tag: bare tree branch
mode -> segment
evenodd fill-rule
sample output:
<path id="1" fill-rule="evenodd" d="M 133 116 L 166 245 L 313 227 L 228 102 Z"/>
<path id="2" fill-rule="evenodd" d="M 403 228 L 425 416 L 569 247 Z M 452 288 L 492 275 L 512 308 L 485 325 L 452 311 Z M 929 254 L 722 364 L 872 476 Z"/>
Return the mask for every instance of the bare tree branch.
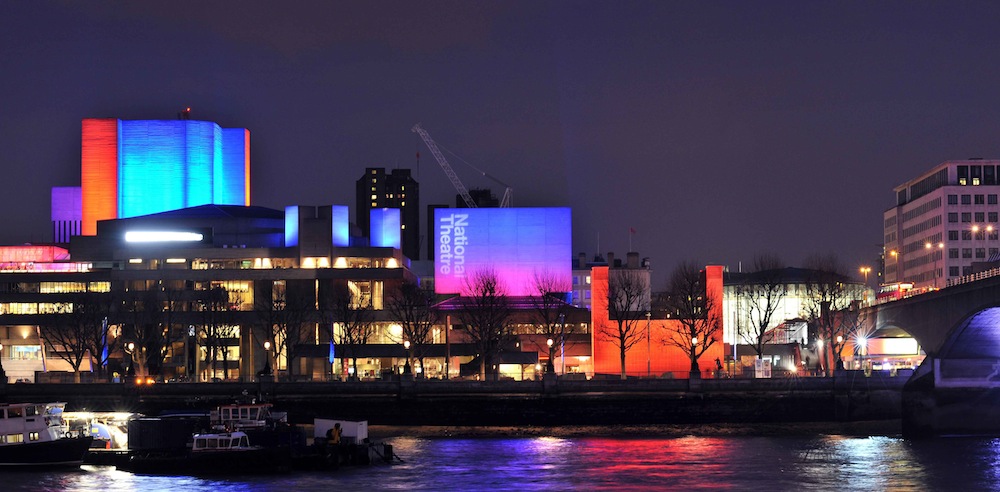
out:
<path id="1" fill-rule="evenodd" d="M 663 341 L 667 345 L 675 346 L 686 353 L 690 361 L 692 374 L 700 373 L 698 359 L 713 345 L 717 342 L 716 336 L 722 325 L 720 310 L 721 300 L 707 292 L 705 274 L 695 262 L 682 262 L 674 271 L 669 282 L 667 292 L 667 304 L 669 311 L 669 317 L 676 319 L 678 323 L 668 325 L 668 332 Z"/>

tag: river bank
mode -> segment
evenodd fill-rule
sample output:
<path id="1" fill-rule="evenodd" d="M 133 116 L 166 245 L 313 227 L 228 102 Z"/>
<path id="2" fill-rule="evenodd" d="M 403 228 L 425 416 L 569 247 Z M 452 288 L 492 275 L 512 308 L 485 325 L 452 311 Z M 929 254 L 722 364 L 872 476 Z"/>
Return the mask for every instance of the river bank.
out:
<path id="1" fill-rule="evenodd" d="M 654 437 L 715 436 L 719 437 L 754 436 L 794 436 L 839 435 L 856 437 L 873 436 L 900 436 L 902 432 L 900 419 L 848 422 L 805 422 L 781 423 L 665 425 L 554 426 L 401 426 L 369 425 L 369 436 L 375 440 L 403 437 L 438 438 L 546 437 L 574 438 L 581 437 Z"/>

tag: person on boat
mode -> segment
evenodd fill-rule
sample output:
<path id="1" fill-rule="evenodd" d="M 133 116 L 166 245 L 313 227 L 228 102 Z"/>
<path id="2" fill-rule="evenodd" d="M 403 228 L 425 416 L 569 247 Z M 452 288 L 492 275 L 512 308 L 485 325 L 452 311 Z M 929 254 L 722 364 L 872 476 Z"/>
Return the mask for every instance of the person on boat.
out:
<path id="1" fill-rule="evenodd" d="M 330 444 L 339 445 L 341 441 L 342 430 L 339 422 L 335 424 L 332 430 L 332 437 L 330 441 Z"/>

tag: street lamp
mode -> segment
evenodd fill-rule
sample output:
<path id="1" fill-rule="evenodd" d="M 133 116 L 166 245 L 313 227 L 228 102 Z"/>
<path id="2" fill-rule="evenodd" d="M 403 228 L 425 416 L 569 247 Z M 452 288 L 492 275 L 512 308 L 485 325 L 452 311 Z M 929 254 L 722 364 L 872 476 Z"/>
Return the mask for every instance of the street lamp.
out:
<path id="1" fill-rule="evenodd" d="M 865 285 L 867 286 L 868 282 L 868 274 L 870 273 L 871 269 L 870 267 L 866 266 L 862 266 L 859 270 L 864 276 Z"/>
<path id="2" fill-rule="evenodd" d="M 565 316 L 564 312 L 559 314 L 560 328 L 560 341 L 561 363 L 561 373 L 565 375 L 565 342 L 567 335 L 565 327 Z"/>
<path id="3" fill-rule="evenodd" d="M 263 345 L 265 352 L 265 365 L 262 372 L 263 375 L 269 375 L 272 373 L 272 369 L 270 365 L 270 354 L 271 342 L 268 340 L 263 343 Z"/>
<path id="4" fill-rule="evenodd" d="M 938 275 L 937 266 L 938 256 L 938 252 L 933 250 L 934 246 L 929 242 L 925 242 L 925 249 L 929 251 L 933 259 L 934 264 L 934 268 L 932 273 L 933 277 L 934 284 L 933 288 L 937 289 L 937 281 Z M 943 241 L 936 244 L 938 250 L 943 250 L 944 246 Z"/>
<path id="5" fill-rule="evenodd" d="M 128 355 L 128 366 L 126 370 L 127 375 L 134 375 L 134 355 L 135 343 L 130 341 L 126 344 L 125 348 Z"/>
<path id="6" fill-rule="evenodd" d="M 404 348 L 406 352 L 406 361 L 404 367 L 404 374 L 411 374 L 410 357 L 410 348 L 411 344 L 409 340 L 405 340 L 403 343 Z"/>
<path id="7" fill-rule="evenodd" d="M 896 263 L 896 275 L 895 282 L 902 282 L 904 279 L 904 271 L 902 261 L 902 253 L 896 250 L 891 250 L 890 253 Z"/>
<path id="8" fill-rule="evenodd" d="M 647 359 L 647 378 L 651 377 L 651 356 L 650 327 L 651 313 L 652 312 L 648 311 L 645 313 L 647 321 Z"/>
<path id="9" fill-rule="evenodd" d="M 548 349 L 548 360 L 546 366 L 546 373 L 554 373 L 553 350 L 554 341 L 552 338 L 548 338 L 546 342 Z"/>

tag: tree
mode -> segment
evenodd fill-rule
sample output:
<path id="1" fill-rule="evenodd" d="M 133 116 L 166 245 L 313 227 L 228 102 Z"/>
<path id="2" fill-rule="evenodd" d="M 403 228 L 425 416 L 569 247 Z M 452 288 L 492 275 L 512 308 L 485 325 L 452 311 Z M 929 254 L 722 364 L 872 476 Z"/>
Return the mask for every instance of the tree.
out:
<path id="1" fill-rule="evenodd" d="M 718 341 L 716 337 L 722 325 L 720 310 L 721 301 L 707 291 L 705 274 L 696 263 L 688 261 L 680 264 L 673 272 L 668 283 L 667 296 L 668 316 L 677 320 L 677 323 L 669 324 L 663 343 L 682 349 L 687 355 L 691 364 L 690 374 L 694 377 L 700 373 L 698 359 L 713 345 Z"/>
<path id="2" fill-rule="evenodd" d="M 490 374 L 495 376 L 494 367 L 502 349 L 514 342 L 514 334 L 509 322 L 512 312 L 506 288 L 495 270 L 487 269 L 472 271 L 465 279 L 465 293 L 459 299 L 460 308 L 458 316 L 466 330 L 468 338 L 478 351 L 480 363 L 480 379 L 486 380 L 486 367 L 491 367 Z"/>
<path id="3" fill-rule="evenodd" d="M 218 364 L 221 358 L 224 369 L 223 377 L 228 377 L 228 349 L 229 341 L 232 337 L 232 324 L 233 318 L 230 309 L 228 292 L 223 288 L 217 287 L 206 291 L 202 291 L 202 297 L 198 300 L 199 310 L 200 326 L 198 331 L 207 354 L 207 362 L 211 365 L 213 378 L 218 377 Z"/>
<path id="4" fill-rule="evenodd" d="M 639 320 L 644 318 L 649 309 L 650 290 L 648 270 L 632 269 L 609 269 L 606 291 L 595 293 L 606 298 L 608 303 L 608 320 L 598 320 L 597 335 L 602 339 L 613 343 L 619 350 L 621 373 L 621 379 L 626 379 L 626 354 L 632 347 L 643 339 L 641 327 Z"/>
<path id="5" fill-rule="evenodd" d="M 357 347 L 368 343 L 375 331 L 374 317 L 371 302 L 367 299 L 363 299 L 359 292 L 355 291 L 349 283 L 337 283 L 321 303 L 320 308 L 324 326 L 326 327 L 331 340 L 342 349 L 346 356 L 350 357 L 355 376 L 358 376 L 357 363 Z"/>
<path id="6" fill-rule="evenodd" d="M 844 272 L 845 270 L 835 255 L 812 256 L 806 260 L 806 266 L 810 271 L 806 280 L 807 298 L 803 305 L 803 316 L 815 330 L 817 342 L 820 350 L 820 362 L 826 375 L 832 374 L 831 369 L 826 362 L 842 349 L 848 340 L 847 325 L 842 317 L 837 315 L 838 312 L 848 309 L 852 303 L 863 299 L 863 288 L 857 286 Z"/>
<path id="7" fill-rule="evenodd" d="M 402 339 L 397 342 L 410 341 L 407 356 L 408 360 L 416 356 L 422 369 L 424 366 L 424 359 L 427 347 L 432 343 L 431 331 L 433 326 L 440 321 L 440 313 L 433 306 L 435 298 L 433 292 L 420 287 L 417 283 L 407 280 L 400 284 L 389 296 L 386 307 L 393 319 L 399 322 L 402 328 Z"/>
<path id="8" fill-rule="evenodd" d="M 90 322 L 95 329 L 87 330 L 85 343 L 99 374 L 103 377 L 107 377 L 107 366 L 111 354 L 115 353 L 120 345 L 121 337 L 114 336 L 113 327 L 116 323 L 115 317 L 117 314 L 114 309 L 118 304 L 114 293 L 99 292 L 86 294 L 86 309 L 89 314 Z"/>
<path id="9" fill-rule="evenodd" d="M 740 299 L 745 302 L 746 308 L 747 329 L 738 333 L 740 340 L 753 347 L 758 359 L 763 358 L 763 349 L 765 344 L 774 343 L 774 331 L 770 330 L 774 315 L 787 293 L 787 285 L 784 281 L 784 266 L 778 257 L 770 254 L 761 254 L 754 259 L 753 271 L 743 278 L 742 282 L 736 286 L 736 292 Z"/>
<path id="10" fill-rule="evenodd" d="M 271 368 L 278 369 L 277 354 L 285 353 L 289 365 L 294 366 L 296 345 L 299 340 L 299 330 L 309 317 L 310 310 L 310 300 L 294 291 L 290 291 L 284 281 L 270 283 L 270 290 L 260 289 L 255 293 L 254 304 L 254 311 L 262 332 L 261 339 L 271 343 L 271 348 L 266 355 Z"/>
<path id="11" fill-rule="evenodd" d="M 565 347 L 570 335 L 575 332 L 576 323 L 566 324 L 565 319 L 571 306 L 564 301 L 566 293 L 570 291 L 570 285 L 563 279 L 550 272 L 534 272 L 532 286 L 534 294 L 531 298 L 534 312 L 532 322 L 536 329 L 536 333 L 545 337 L 535 342 L 540 350 L 545 343 L 544 348 L 548 354 L 547 372 L 554 371 L 554 357 L 556 347 Z"/>
<path id="12" fill-rule="evenodd" d="M 89 341 L 101 330 L 101 321 L 94 305 L 89 300 L 84 293 L 71 298 L 70 302 L 66 303 L 60 307 L 55 317 L 55 322 L 45 330 L 44 340 L 50 352 L 68 363 L 73 369 L 75 382 L 80 382 L 80 369 L 91 349 Z"/>

